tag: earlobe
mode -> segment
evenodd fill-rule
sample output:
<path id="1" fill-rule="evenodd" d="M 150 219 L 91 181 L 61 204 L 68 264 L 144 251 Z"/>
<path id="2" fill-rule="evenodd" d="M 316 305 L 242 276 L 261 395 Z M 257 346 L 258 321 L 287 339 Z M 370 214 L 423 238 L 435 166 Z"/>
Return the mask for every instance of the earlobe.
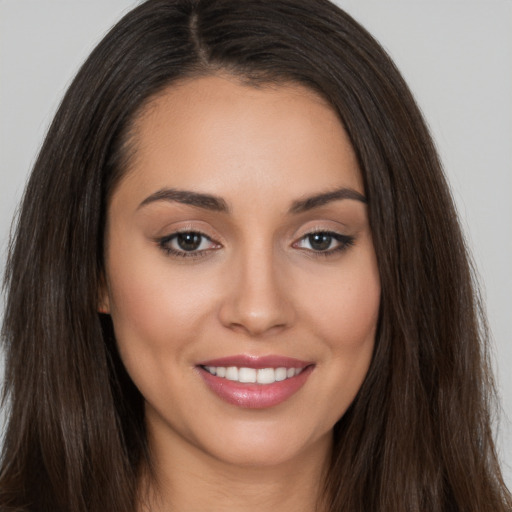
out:
<path id="1" fill-rule="evenodd" d="M 105 314 L 110 314 L 110 309 L 109 305 L 108 296 L 102 298 L 98 303 L 97 309 L 98 313 Z"/>
<path id="2" fill-rule="evenodd" d="M 110 314 L 110 304 L 108 292 L 106 282 L 103 275 L 100 280 L 98 298 L 97 309 L 98 313 L 103 314 Z"/>
<path id="3" fill-rule="evenodd" d="M 98 313 L 102 314 L 106 314 L 106 315 L 110 314 L 110 312 L 107 306 L 101 305 L 99 305 L 97 309 Z"/>

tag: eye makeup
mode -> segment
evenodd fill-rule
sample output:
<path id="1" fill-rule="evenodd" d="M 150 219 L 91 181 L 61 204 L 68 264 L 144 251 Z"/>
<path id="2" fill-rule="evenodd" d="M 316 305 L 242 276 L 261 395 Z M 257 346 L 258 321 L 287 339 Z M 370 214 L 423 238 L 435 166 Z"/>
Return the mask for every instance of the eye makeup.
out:
<path id="1" fill-rule="evenodd" d="M 345 251 L 355 243 L 355 237 L 326 230 L 319 230 L 308 233 L 292 245 L 294 247 L 312 252 L 316 256 L 322 256 L 327 257 Z"/>
<path id="2" fill-rule="evenodd" d="M 200 258 L 206 256 L 212 251 L 218 250 L 222 248 L 221 244 L 215 241 L 207 235 L 199 231 L 187 229 L 178 231 L 157 239 L 156 241 L 159 248 L 167 255 L 182 258 Z M 310 253 L 311 256 L 319 256 L 328 257 L 343 252 L 353 245 L 355 241 L 355 237 L 328 230 L 315 230 L 305 234 L 298 240 L 292 243 L 291 247 Z"/>
<path id="3" fill-rule="evenodd" d="M 182 230 L 157 239 L 157 246 L 168 255 L 183 258 L 192 257 L 197 258 L 206 256 L 210 251 L 220 249 L 222 246 L 203 233 L 198 231 L 186 230 Z"/>

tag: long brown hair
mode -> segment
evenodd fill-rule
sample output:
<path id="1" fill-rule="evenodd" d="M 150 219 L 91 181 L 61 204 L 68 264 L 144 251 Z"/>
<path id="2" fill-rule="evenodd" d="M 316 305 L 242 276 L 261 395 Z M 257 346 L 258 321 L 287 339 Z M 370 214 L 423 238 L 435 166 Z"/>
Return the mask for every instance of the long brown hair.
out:
<path id="1" fill-rule="evenodd" d="M 118 355 L 110 317 L 97 314 L 98 289 L 103 270 L 103 232 L 108 200 L 130 157 L 131 125 L 148 100 L 180 79 L 223 71 L 237 75 L 249 84 L 294 82 L 303 84 L 322 94 L 339 114 L 357 154 L 363 178 L 382 285 L 381 309 L 374 356 L 366 379 L 351 407 L 335 426 L 333 457 L 325 487 L 330 512 L 512 511 L 512 499 L 503 482 L 492 439 L 493 385 L 488 363 L 487 334 L 465 246 L 438 157 L 415 101 L 393 63 L 374 39 L 348 15 L 326 0 L 149 0 L 126 15 L 93 51 L 67 92 L 51 126 L 28 183 L 9 254 L 5 282 L 7 297 L 2 339 L 6 352 L 5 403 L 9 413 L 0 468 L 0 509 L 4 511 L 76 512 L 135 511 L 139 470 L 148 460 L 143 414 L 143 398 L 128 377 Z"/>

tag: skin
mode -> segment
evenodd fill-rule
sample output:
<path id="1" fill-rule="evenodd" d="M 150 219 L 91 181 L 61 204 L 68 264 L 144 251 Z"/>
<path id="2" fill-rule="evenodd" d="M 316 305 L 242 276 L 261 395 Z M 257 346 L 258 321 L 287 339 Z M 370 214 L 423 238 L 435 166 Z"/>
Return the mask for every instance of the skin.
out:
<path id="1" fill-rule="evenodd" d="M 305 510 L 314 510 L 331 450 L 333 426 L 351 404 L 367 373 L 373 351 L 380 297 L 380 282 L 365 203 L 354 198 L 337 199 L 305 211 L 289 211 L 293 203 L 307 197 L 346 188 L 364 195 L 362 179 L 351 144 L 336 114 L 317 94 L 299 85 L 251 87 L 226 74 L 192 79 L 174 86 L 154 98 L 135 122 L 132 163 L 113 195 L 109 208 L 106 235 L 106 284 L 99 307 L 112 315 L 120 354 L 128 372 L 146 400 L 146 420 L 156 479 L 150 483 L 151 510 L 193 511 L 207 509 L 215 511 Z M 315 364 L 304 386 L 281 405 L 262 409 L 245 409 L 223 401 L 206 386 L 198 371 L 197 362 L 237 354 L 289 356 Z M 229 211 L 218 211 L 169 200 L 146 200 L 166 187 L 221 197 Z M 175 238 L 163 247 L 160 241 L 179 230 L 204 233 L 199 252 L 187 257 L 168 253 L 164 248 L 179 249 Z M 308 236 L 312 231 L 331 232 L 354 238 L 346 247 L 333 239 L 328 251 L 319 251 Z"/>

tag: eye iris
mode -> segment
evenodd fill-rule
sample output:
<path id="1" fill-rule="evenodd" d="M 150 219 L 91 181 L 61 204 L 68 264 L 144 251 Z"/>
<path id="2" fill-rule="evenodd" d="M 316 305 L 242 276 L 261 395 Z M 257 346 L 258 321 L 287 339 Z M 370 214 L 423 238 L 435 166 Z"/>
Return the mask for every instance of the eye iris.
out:
<path id="1" fill-rule="evenodd" d="M 324 233 L 315 233 L 308 236 L 308 240 L 312 248 L 313 249 L 319 251 L 324 251 L 328 249 L 331 245 L 332 240 L 332 236 L 328 234 Z"/>
<path id="2" fill-rule="evenodd" d="M 176 241 L 181 250 L 188 251 L 192 251 L 197 249 L 200 245 L 202 236 L 197 233 L 181 233 L 177 235 Z"/>

